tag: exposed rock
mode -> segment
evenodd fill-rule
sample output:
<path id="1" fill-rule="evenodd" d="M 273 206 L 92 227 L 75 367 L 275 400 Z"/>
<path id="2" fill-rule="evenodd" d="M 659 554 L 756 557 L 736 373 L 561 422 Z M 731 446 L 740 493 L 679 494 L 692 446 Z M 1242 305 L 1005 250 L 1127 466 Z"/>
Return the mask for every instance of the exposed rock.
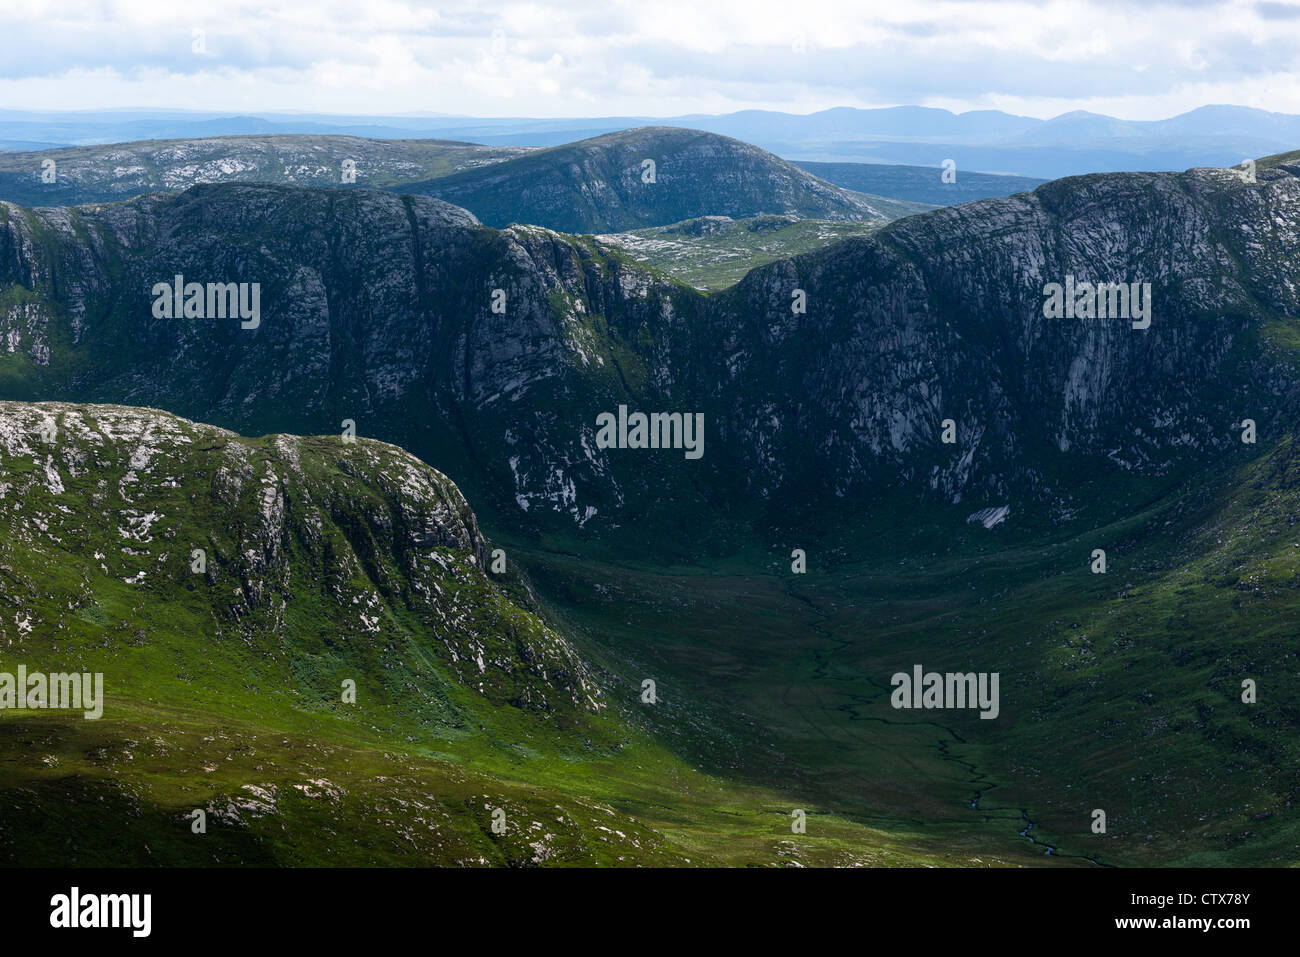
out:
<path id="1" fill-rule="evenodd" d="M 432 653 L 447 674 L 491 700 L 545 713 L 600 709 L 601 693 L 565 640 L 529 613 L 512 605 L 487 577 L 487 549 L 473 513 L 452 481 L 399 448 L 370 441 L 276 435 L 254 440 L 151 409 L 119 406 L 0 402 L 0 645 L 19 654 L 27 641 L 51 642 L 78 626 L 75 610 L 114 603 L 113 581 L 133 587 L 149 600 L 131 627 L 141 629 L 141 642 L 200 641 L 213 656 L 228 648 L 254 647 L 292 688 L 303 660 L 317 661 L 324 642 L 345 670 L 328 685 L 337 701 L 338 678 L 390 675 L 412 685 L 416 701 L 441 692 L 439 675 L 421 656 Z M 203 635 L 178 635 L 166 611 L 170 601 L 210 610 Z"/>

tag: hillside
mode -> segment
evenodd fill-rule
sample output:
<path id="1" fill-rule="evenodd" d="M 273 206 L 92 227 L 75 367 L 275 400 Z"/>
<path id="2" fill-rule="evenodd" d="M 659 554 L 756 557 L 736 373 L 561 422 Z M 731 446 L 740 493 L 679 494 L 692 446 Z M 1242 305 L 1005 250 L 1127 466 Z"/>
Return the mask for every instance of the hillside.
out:
<path id="1" fill-rule="evenodd" d="M 158 676 L 138 664 L 171 659 L 187 675 L 175 689 L 185 701 L 212 704 L 221 701 L 225 681 L 237 674 L 260 691 L 255 712 L 336 710 L 340 679 L 366 675 L 384 681 L 364 688 L 373 721 L 386 710 L 413 716 L 432 731 L 464 725 L 467 712 L 454 702 L 463 686 L 486 699 L 570 722 L 602 707 L 600 691 L 561 637 L 509 602 L 486 577 L 487 547 L 468 504 L 449 480 L 408 453 L 373 441 L 275 436 L 250 440 L 147 408 L 0 404 L 4 538 L 0 551 L 4 580 L 0 638 L 10 655 L 56 648 L 78 660 L 106 641 L 112 656 L 95 653 L 100 665 L 112 667 L 115 688 L 158 693 Z M 193 635 L 204 635 L 202 657 L 195 654 Z M 202 569 L 195 571 L 195 549 L 203 551 Z"/>
<path id="2" fill-rule="evenodd" d="M 918 207 L 852 193 L 822 181 L 774 155 L 737 140 L 698 131 L 663 127 L 645 127 L 533 152 L 487 168 L 471 170 L 427 182 L 401 185 L 398 191 L 437 197 L 470 210 L 486 224 L 500 228 L 513 223 L 537 224 L 561 232 L 582 234 L 603 233 L 664 225 L 708 214 L 744 218 L 767 214 L 826 220 L 882 221 L 917 211 Z"/>
<path id="3" fill-rule="evenodd" d="M 7 709 L 0 728 L 0 860 L 7 866 L 602 865 L 944 863 L 944 854 L 914 838 L 872 829 L 828 808 L 813 836 L 794 849 L 784 818 L 765 811 L 803 798 L 709 777 L 656 741 L 638 710 L 639 681 L 604 672 L 600 684 L 568 640 L 519 603 L 535 602 L 515 571 L 490 572 L 493 557 L 464 498 L 443 475 L 399 449 L 369 440 L 279 435 L 248 438 L 147 408 L 0 402 L 0 673 L 102 674 L 98 716 L 86 721 L 83 710 Z M 735 748 L 666 686 L 663 725 L 695 735 L 718 756 Z"/>
<path id="4" fill-rule="evenodd" d="M 0 200 L 31 206 L 52 206 L 121 201 L 148 192 L 183 189 L 200 183 L 237 182 L 281 183 L 323 187 L 350 185 L 379 187 L 458 172 L 527 153 L 523 148 L 481 146 L 448 140 L 424 139 L 389 140 L 337 135 L 275 134 L 144 141 L 0 154 Z M 345 163 L 350 163 L 355 176 L 345 177 Z M 53 182 L 42 180 L 47 169 Z"/>

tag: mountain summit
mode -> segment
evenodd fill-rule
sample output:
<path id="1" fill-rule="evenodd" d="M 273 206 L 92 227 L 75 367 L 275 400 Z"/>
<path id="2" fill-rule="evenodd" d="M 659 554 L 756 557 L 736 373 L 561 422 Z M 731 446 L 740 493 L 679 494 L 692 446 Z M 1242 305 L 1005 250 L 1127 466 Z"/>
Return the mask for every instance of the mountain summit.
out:
<path id="1" fill-rule="evenodd" d="M 671 127 L 647 127 L 606 135 L 530 153 L 486 167 L 400 187 L 399 191 L 433 196 L 467 208 L 488 225 L 502 227 L 512 223 L 531 223 L 567 233 L 602 233 L 669 224 L 708 214 L 743 218 L 766 214 L 783 214 L 813 219 L 886 221 L 911 210 L 903 204 L 838 188 L 760 148 L 717 134 Z"/>

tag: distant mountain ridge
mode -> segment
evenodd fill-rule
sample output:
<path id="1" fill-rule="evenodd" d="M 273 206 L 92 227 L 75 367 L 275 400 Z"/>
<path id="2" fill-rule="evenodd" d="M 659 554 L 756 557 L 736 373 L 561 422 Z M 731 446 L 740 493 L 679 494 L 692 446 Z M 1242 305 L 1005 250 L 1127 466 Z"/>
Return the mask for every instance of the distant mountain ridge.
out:
<path id="1" fill-rule="evenodd" d="M 883 222 L 927 208 L 922 204 L 874 197 L 838 187 L 750 145 L 712 134 L 671 128 L 648 128 L 613 134 L 553 149 L 484 146 L 447 140 L 376 140 L 347 136 L 267 135 L 142 142 L 48 150 L 35 153 L 0 153 L 0 199 L 33 207 L 119 201 L 150 192 L 184 189 L 201 183 L 264 182 L 345 189 L 371 186 L 446 198 L 496 227 L 519 221 L 578 234 L 661 225 L 704 214 L 749 217 L 766 214 L 830 220 Z"/>
<path id="2" fill-rule="evenodd" d="M 1181 170 L 1185 168 L 1234 165 L 1249 157 L 1284 152 L 1300 145 L 1300 117 L 1241 106 L 1208 105 L 1163 120 L 1124 120 L 1076 110 L 1045 120 L 992 110 L 952 111 L 914 106 L 865 109 L 839 107 L 804 115 L 749 109 L 722 115 L 690 115 L 673 117 L 485 118 L 443 116 L 393 117 L 281 114 L 262 115 L 144 111 L 128 113 L 48 113 L 0 111 L 0 141 L 62 145 L 146 139 L 269 133 L 339 134 L 383 138 L 415 137 L 464 140 L 502 146 L 551 146 L 648 125 L 699 129 L 741 139 L 788 159 L 828 162 L 883 162 L 932 167 L 951 157 L 963 170 L 1014 174 L 1047 179 L 1093 172 Z"/>
<path id="3" fill-rule="evenodd" d="M 449 140 L 380 140 L 352 136 L 271 134 L 175 140 L 158 140 L 44 150 L 38 153 L 0 153 L 0 199 L 35 206 L 121 201 L 148 192 L 182 189 L 206 182 L 261 182 L 340 187 L 351 185 L 376 187 L 460 171 L 521 155 L 523 148 L 481 146 Z"/>

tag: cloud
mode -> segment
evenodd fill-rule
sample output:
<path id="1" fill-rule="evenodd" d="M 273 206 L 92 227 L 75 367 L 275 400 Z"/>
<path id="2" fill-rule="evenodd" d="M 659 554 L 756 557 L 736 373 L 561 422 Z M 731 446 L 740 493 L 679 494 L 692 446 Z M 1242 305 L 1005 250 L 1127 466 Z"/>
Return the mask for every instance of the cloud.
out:
<path id="1" fill-rule="evenodd" d="M 407 0 L 292 0 L 271 6 L 249 0 L 198 0 L 184 5 L 156 0 L 33 0 L 0 13 L 7 54 L 0 62 L 0 103 L 19 109 L 85 109 L 129 106 L 251 111 L 293 110 L 366 113 L 440 112 L 467 115 L 674 115 L 753 108 L 811 111 L 838 105 L 872 106 L 914 103 L 957 109 L 999 108 L 1043 117 L 1078 108 L 1138 118 L 1166 116 L 1208 102 L 1237 102 L 1285 112 L 1300 112 L 1300 5 L 1244 0 L 1151 3 L 1144 0 L 932 0 L 914 3 L 763 0 L 539 0 L 486 7 L 462 0 L 431 4 Z"/>

